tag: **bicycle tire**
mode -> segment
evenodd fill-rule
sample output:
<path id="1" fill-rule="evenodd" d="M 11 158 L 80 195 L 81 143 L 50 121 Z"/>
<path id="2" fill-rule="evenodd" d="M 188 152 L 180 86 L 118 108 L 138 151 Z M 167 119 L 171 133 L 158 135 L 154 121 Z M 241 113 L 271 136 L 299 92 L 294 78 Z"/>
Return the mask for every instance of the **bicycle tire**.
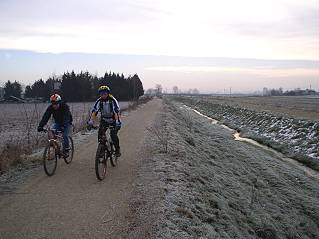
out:
<path id="1" fill-rule="evenodd" d="M 69 136 L 70 151 L 68 152 L 70 153 L 68 157 L 63 157 L 66 164 L 70 164 L 72 162 L 74 153 L 74 144 L 73 140 L 71 136 Z"/>
<path id="2" fill-rule="evenodd" d="M 101 181 L 105 178 L 107 165 L 107 160 L 105 152 L 105 147 L 104 145 L 99 143 L 96 151 L 95 166 L 96 177 Z M 102 158 L 101 156 L 102 154 Z"/>
<path id="3" fill-rule="evenodd" d="M 55 173 L 57 166 L 57 159 L 58 157 L 56 153 L 55 152 L 55 147 L 53 145 L 49 144 L 45 147 L 45 148 L 43 156 L 43 164 L 45 173 L 49 176 L 55 175 L 53 174 Z M 48 154 L 47 156 L 49 149 L 51 149 L 52 147 L 54 155 L 52 159 L 48 159 Z"/>
<path id="4" fill-rule="evenodd" d="M 118 158 L 114 155 L 115 149 L 114 144 L 112 143 L 109 145 L 111 146 L 111 150 L 109 158 L 110 158 L 110 162 L 113 167 L 116 167 L 117 165 Z"/>

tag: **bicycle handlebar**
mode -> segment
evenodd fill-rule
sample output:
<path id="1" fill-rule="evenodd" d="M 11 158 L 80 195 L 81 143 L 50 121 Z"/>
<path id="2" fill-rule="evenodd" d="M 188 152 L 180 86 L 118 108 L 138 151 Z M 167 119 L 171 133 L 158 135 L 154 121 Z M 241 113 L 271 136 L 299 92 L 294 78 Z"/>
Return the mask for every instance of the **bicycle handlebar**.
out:
<path id="1" fill-rule="evenodd" d="M 101 128 L 98 126 L 91 125 L 93 126 L 87 126 L 87 128 L 89 131 L 93 129 L 95 130 Z M 108 129 L 114 129 L 117 127 L 113 126 L 108 126 L 104 128 Z"/>
<path id="2" fill-rule="evenodd" d="M 42 128 L 44 129 L 40 132 L 47 133 L 49 131 L 51 131 L 55 133 L 63 133 L 63 131 L 59 130 L 52 129 L 48 128 Z"/>

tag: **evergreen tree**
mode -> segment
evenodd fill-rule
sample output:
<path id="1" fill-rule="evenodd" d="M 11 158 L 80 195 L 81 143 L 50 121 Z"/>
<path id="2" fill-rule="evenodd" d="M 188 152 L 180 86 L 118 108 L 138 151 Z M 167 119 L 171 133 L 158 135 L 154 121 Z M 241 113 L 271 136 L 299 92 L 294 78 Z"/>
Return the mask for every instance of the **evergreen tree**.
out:
<path id="1" fill-rule="evenodd" d="M 62 98 L 67 101 L 86 101 L 95 100 L 98 96 L 98 88 L 102 85 L 106 85 L 111 88 L 111 93 L 119 100 L 136 100 L 144 94 L 143 85 L 137 74 L 132 77 L 125 78 L 123 74 L 111 72 L 105 72 L 104 76 L 100 78 L 92 75 L 88 72 L 81 72 L 77 74 L 73 71 L 71 73 L 65 72 L 60 79 L 50 78 L 45 82 L 41 79 L 37 81 L 31 86 L 27 86 L 25 95 L 28 97 L 42 97 L 46 100 L 52 93 L 57 93 L 61 94 Z M 61 89 L 58 91 L 53 87 L 57 82 L 61 82 Z"/>
<path id="2" fill-rule="evenodd" d="M 36 81 L 32 86 L 32 95 L 33 97 L 37 97 L 45 99 L 48 97 L 48 91 L 47 87 L 45 83 L 41 78 L 40 80 Z"/>
<path id="3" fill-rule="evenodd" d="M 4 97 L 5 99 L 9 99 L 12 96 L 16 97 L 21 98 L 22 88 L 22 87 L 20 83 L 16 81 L 13 83 L 12 83 L 9 81 L 5 83 L 4 92 Z"/>
<path id="4" fill-rule="evenodd" d="M 32 89 L 30 85 L 28 85 L 28 87 L 27 85 L 25 89 L 25 93 L 24 97 L 27 98 L 32 98 L 33 97 L 32 93 Z"/>

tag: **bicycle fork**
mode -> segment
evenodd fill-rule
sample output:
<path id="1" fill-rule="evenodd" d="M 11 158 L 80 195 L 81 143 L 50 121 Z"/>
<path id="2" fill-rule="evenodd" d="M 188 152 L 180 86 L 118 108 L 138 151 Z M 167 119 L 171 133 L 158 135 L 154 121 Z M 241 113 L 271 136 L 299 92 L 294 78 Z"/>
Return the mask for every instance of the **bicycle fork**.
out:
<path id="1" fill-rule="evenodd" d="M 54 139 L 50 139 L 49 141 L 49 145 L 54 147 L 55 151 L 55 155 L 56 154 L 60 157 L 62 156 L 61 152 L 61 148 L 59 143 Z"/>

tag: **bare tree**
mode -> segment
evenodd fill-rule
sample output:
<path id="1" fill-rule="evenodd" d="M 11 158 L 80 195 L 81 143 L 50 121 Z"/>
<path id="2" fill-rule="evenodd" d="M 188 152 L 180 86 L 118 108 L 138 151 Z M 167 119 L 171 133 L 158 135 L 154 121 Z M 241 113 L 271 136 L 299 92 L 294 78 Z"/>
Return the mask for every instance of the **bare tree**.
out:
<path id="1" fill-rule="evenodd" d="M 174 86 L 173 88 L 173 92 L 174 94 L 178 94 L 179 92 L 179 90 L 177 86 Z"/>
<path id="2" fill-rule="evenodd" d="M 196 88 L 194 88 L 192 93 L 195 94 L 199 94 L 199 90 Z"/>
<path id="3" fill-rule="evenodd" d="M 162 85 L 158 84 L 157 83 L 155 87 L 156 95 L 161 95 L 163 90 Z"/>

